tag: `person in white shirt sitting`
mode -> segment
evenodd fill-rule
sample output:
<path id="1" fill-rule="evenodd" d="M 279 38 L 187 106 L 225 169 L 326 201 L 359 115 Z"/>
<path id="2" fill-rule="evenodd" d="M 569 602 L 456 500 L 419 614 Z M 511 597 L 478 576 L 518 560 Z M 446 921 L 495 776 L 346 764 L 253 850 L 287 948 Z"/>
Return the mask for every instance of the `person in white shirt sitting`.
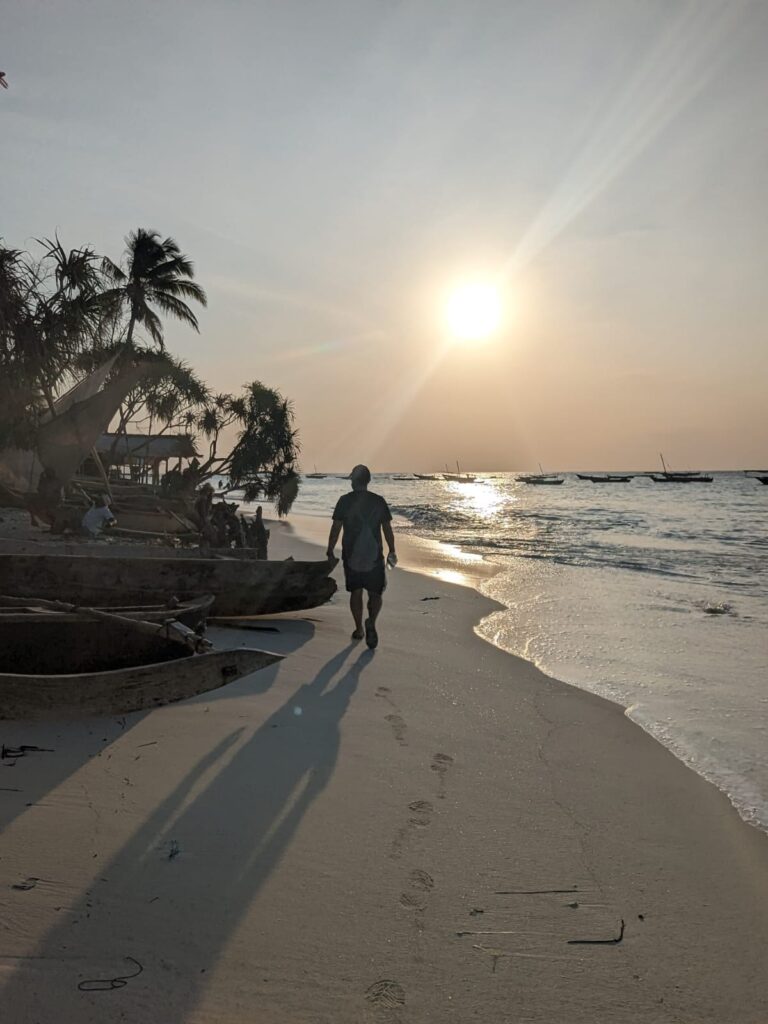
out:
<path id="1" fill-rule="evenodd" d="M 104 529 L 115 525 L 116 520 L 110 509 L 108 495 L 102 494 L 98 502 L 88 509 L 83 516 L 81 523 L 82 532 L 91 537 L 99 537 Z"/>

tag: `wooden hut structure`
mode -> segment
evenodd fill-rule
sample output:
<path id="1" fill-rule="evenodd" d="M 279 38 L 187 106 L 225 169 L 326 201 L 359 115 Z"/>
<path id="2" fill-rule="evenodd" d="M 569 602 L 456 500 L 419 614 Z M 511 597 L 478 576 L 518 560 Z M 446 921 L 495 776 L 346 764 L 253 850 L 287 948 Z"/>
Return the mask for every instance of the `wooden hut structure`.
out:
<path id="1" fill-rule="evenodd" d="M 192 437 L 188 435 L 147 435 L 135 433 L 120 434 L 103 433 L 97 442 L 95 448 L 103 464 L 112 477 L 128 479 L 137 482 L 158 485 L 163 475 L 170 468 L 181 469 L 184 461 L 200 457 Z M 82 471 L 87 475 L 91 467 L 86 463 Z"/>

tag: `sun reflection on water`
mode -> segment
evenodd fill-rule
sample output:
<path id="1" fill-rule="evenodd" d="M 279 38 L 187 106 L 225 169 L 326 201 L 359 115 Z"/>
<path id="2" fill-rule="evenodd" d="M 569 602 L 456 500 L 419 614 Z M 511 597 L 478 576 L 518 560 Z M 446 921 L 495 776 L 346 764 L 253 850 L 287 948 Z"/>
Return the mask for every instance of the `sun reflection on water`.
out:
<path id="1" fill-rule="evenodd" d="M 490 519 L 495 515 L 505 500 L 499 489 L 490 481 L 480 480 L 472 483 L 452 482 L 449 486 L 451 496 L 459 500 L 457 503 L 462 510 L 473 514 L 481 519 Z"/>

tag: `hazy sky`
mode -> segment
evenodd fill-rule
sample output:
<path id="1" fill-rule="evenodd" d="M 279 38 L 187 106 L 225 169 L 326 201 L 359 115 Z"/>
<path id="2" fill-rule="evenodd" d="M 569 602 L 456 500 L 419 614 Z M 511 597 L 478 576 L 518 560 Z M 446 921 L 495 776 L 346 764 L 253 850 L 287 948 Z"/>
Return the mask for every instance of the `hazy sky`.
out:
<path id="1" fill-rule="evenodd" d="M 67 247 L 86 242 L 116 258 L 128 229 L 143 225 L 174 236 L 192 259 L 210 300 L 199 334 L 169 324 L 167 343 L 221 390 L 258 377 L 295 401 L 307 468 L 343 468 L 363 460 L 380 469 L 438 469 L 457 458 L 469 469 L 645 467 L 662 447 L 672 466 L 740 468 L 768 463 L 768 240 L 768 132 L 768 3 L 715 0 L 423 0 L 271 0 L 267 3 L 202 0 L 0 0 L 0 62 L 11 88 L 0 93 L 0 234 L 15 247 L 57 230 Z M 508 316 L 502 333 L 484 345 L 448 345 L 440 308 L 446 290 L 458 281 L 503 276 Z"/>

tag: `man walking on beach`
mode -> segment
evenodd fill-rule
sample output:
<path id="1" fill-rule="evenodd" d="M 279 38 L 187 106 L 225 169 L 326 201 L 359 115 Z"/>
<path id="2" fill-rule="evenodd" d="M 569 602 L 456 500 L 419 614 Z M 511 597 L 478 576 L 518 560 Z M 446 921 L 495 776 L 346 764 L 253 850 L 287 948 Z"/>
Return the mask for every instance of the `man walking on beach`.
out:
<path id="1" fill-rule="evenodd" d="M 357 465 L 350 474 L 352 491 L 342 496 L 335 507 L 327 552 L 329 558 L 334 558 L 334 550 L 343 528 L 342 558 L 345 575 L 346 588 L 350 595 L 350 608 L 356 625 L 351 639 L 358 640 L 365 637 L 368 648 L 374 649 L 378 643 L 376 621 L 382 607 L 384 590 L 386 586 L 385 563 L 383 554 L 382 531 L 389 550 L 387 561 L 391 567 L 397 564 L 391 512 L 383 497 L 368 491 L 371 473 L 365 465 Z M 363 622 L 363 591 L 368 595 L 368 618 Z"/>

